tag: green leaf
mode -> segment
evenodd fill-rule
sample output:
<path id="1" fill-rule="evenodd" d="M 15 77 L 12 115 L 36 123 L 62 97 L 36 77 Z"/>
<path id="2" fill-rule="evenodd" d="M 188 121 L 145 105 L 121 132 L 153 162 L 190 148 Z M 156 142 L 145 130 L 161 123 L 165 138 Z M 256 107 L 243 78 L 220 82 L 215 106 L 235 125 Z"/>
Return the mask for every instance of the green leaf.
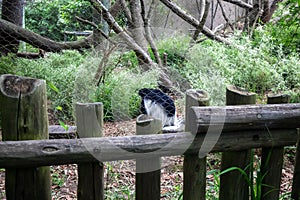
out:
<path id="1" fill-rule="evenodd" d="M 58 93 L 59 93 L 59 89 L 51 82 L 47 82 L 48 86 L 54 91 Z"/>
<path id="2" fill-rule="evenodd" d="M 64 131 L 68 131 L 69 128 L 68 125 L 67 125 L 63 122 L 59 120 L 59 124 L 66 130 Z"/>
<path id="3" fill-rule="evenodd" d="M 55 108 L 59 111 L 62 111 L 64 109 L 60 106 L 58 106 Z"/>

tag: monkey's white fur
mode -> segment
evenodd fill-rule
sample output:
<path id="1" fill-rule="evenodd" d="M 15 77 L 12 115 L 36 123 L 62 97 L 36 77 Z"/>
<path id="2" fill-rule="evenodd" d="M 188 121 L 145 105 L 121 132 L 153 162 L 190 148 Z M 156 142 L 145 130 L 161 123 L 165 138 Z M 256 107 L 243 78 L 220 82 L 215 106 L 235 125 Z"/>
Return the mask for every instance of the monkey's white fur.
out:
<path id="1" fill-rule="evenodd" d="M 148 114 L 149 115 L 157 119 L 160 119 L 162 122 L 163 127 L 174 126 L 176 121 L 176 112 L 174 116 L 170 117 L 168 117 L 166 112 L 163 107 L 159 104 L 158 104 L 151 100 L 147 99 L 144 100 L 144 105 L 146 110 Z"/>

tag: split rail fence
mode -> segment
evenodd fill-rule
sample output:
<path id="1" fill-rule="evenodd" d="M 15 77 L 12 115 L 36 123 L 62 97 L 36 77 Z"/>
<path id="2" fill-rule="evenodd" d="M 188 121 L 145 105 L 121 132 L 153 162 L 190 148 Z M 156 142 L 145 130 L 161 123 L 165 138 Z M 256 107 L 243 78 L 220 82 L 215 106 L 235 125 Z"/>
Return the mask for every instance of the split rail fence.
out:
<path id="1" fill-rule="evenodd" d="M 8 200 L 24 199 L 29 200 L 51 200 L 50 165 L 78 164 L 78 180 L 77 199 L 82 200 L 97 200 L 104 199 L 103 167 L 107 161 L 135 159 L 137 164 L 136 185 L 136 199 L 149 200 L 160 199 L 160 179 L 159 158 L 165 156 L 184 155 L 184 167 L 183 200 L 205 199 L 206 185 L 206 153 L 222 152 L 221 170 L 225 170 L 231 167 L 238 167 L 245 170 L 248 176 L 251 169 L 251 151 L 255 148 L 262 148 L 261 172 L 264 176 L 262 184 L 261 199 L 268 200 L 277 200 L 279 196 L 284 147 L 298 144 L 293 178 L 292 199 L 300 200 L 300 150 L 298 129 L 300 125 L 300 104 L 288 104 L 289 96 L 281 95 L 268 97 L 268 105 L 255 105 L 257 95 L 232 86 L 227 87 L 226 102 L 228 106 L 220 107 L 209 106 L 209 97 L 206 92 L 199 90 L 188 90 L 186 94 L 186 118 L 185 132 L 161 134 L 162 127 L 158 120 L 143 116 L 138 118 L 136 124 L 137 135 L 117 137 L 102 137 L 103 119 L 102 103 L 76 103 L 76 122 L 79 139 L 49 139 L 49 130 L 47 116 L 46 84 L 44 80 L 35 79 L 10 75 L 1 75 L 0 80 L 0 109 L 2 125 L 2 142 L 0 142 L 0 167 L 5 168 L 6 178 L 6 196 Z M 244 177 L 237 171 L 233 171 L 220 176 L 219 200 L 248 200 L 252 194 Z M 144 168 L 150 163 L 156 170 L 148 170 Z"/>

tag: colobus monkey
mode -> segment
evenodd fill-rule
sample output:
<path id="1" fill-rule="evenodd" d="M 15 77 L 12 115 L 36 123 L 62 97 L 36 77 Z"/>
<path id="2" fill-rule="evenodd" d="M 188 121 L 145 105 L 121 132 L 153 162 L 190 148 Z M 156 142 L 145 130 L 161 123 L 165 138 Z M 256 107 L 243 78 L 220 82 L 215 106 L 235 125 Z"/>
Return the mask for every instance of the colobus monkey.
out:
<path id="1" fill-rule="evenodd" d="M 144 88 L 139 90 L 138 94 L 140 95 L 142 99 L 141 104 L 141 113 L 149 115 L 162 121 L 162 123 L 163 127 L 170 126 L 174 126 L 176 118 L 176 110 L 174 102 L 168 95 L 157 89 L 154 89 Z"/>

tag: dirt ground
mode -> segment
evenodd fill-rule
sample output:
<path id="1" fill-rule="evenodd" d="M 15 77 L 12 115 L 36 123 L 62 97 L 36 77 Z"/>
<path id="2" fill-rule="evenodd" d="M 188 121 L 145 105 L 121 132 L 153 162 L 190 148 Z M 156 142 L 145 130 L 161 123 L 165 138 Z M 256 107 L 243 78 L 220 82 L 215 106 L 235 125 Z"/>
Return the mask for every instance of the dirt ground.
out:
<path id="1" fill-rule="evenodd" d="M 116 161 L 105 163 L 105 187 L 107 199 L 134 199 L 135 171 L 135 161 Z M 52 200 L 71 200 L 76 199 L 77 181 L 77 165 L 73 164 L 68 165 L 51 166 L 52 184 Z M 174 195 L 179 196 L 182 190 L 183 174 L 182 170 L 183 168 L 183 156 L 175 156 L 173 157 L 162 158 L 161 181 L 161 187 L 162 199 L 174 199 Z M 281 193 L 285 193 L 291 191 L 293 174 L 294 158 L 295 153 L 293 148 L 286 149 L 284 160 L 284 166 L 282 172 Z M 116 136 L 131 135 L 135 133 L 135 120 L 119 122 L 107 122 L 104 126 L 104 136 Z M 5 200 L 5 170 L 0 168 L 0 200 Z M 218 170 L 220 163 L 220 154 L 210 154 L 208 157 L 208 162 L 213 166 L 211 167 Z M 214 176 L 211 174 L 207 176 L 208 187 L 211 187 L 211 183 L 213 182 Z M 210 192 L 214 193 L 214 189 L 208 188 Z M 208 167 L 206 171 L 211 171 L 212 169 Z"/>

